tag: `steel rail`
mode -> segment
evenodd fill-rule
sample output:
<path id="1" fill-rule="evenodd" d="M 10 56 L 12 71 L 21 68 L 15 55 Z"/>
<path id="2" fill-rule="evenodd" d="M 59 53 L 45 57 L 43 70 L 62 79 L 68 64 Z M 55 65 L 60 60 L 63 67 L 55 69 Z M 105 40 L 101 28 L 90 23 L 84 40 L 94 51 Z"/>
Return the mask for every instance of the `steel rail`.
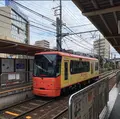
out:
<path id="1" fill-rule="evenodd" d="M 44 106 L 49 103 L 53 101 L 54 100 L 49 100 L 51 101 L 46 102 L 41 105 L 39 105 L 36 107 L 27 111 L 23 113 L 18 116 L 11 118 L 13 119 L 17 119 L 33 111 L 39 108 Z"/>

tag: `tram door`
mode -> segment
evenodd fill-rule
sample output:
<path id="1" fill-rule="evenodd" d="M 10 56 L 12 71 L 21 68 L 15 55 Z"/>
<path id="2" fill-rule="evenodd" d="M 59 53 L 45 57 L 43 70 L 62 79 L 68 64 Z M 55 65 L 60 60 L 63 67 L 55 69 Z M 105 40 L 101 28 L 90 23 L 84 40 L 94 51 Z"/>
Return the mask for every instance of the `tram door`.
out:
<path id="1" fill-rule="evenodd" d="M 91 62 L 91 74 L 95 73 L 94 72 L 94 64 L 95 63 Z"/>
<path id="2" fill-rule="evenodd" d="M 69 61 L 64 61 L 64 72 L 63 85 L 65 86 L 69 85 Z"/>

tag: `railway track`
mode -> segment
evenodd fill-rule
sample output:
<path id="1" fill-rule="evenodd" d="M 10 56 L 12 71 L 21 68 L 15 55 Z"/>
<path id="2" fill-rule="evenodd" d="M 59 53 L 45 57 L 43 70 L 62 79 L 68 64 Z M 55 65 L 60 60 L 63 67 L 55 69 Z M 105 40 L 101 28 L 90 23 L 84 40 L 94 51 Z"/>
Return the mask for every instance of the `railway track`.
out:
<path id="1" fill-rule="evenodd" d="M 22 102 L 20 103 L 5 109 L 0 112 L 0 119 L 68 119 L 68 104 L 69 96 L 63 96 L 65 97 L 51 98 L 53 99 L 49 98 L 50 99 L 46 98 L 35 98 L 28 101 L 26 101 L 22 103 Z M 103 74 L 103 75 L 100 76 L 100 78 L 103 78 L 110 75 L 111 78 L 114 72 L 112 71 L 113 72 L 108 72 Z"/>
<path id="2" fill-rule="evenodd" d="M 27 119 L 29 116 L 29 119 L 57 119 L 57 117 L 58 117 L 63 113 L 68 110 L 68 104 L 69 96 L 65 96 L 67 97 L 62 97 L 58 99 L 56 99 L 50 103 L 47 104 L 42 107 L 40 107 L 35 110 L 31 112 L 26 114 L 26 115 L 19 117 L 16 118 L 19 119 Z"/>
<path id="3" fill-rule="evenodd" d="M 46 98 L 42 99 L 44 98 L 39 99 L 35 98 L 28 101 L 25 101 L 21 103 L 15 105 L 5 109 L 0 112 L 0 119 L 16 119 L 24 115 L 33 111 L 38 108 L 42 107 L 47 104 L 52 102 L 54 99 L 44 99 Z"/>
<path id="4" fill-rule="evenodd" d="M 113 71 L 108 71 L 104 73 L 102 73 L 98 76 L 101 78 L 107 77 L 108 76 L 116 72 L 117 70 L 116 71 L 112 70 Z"/>

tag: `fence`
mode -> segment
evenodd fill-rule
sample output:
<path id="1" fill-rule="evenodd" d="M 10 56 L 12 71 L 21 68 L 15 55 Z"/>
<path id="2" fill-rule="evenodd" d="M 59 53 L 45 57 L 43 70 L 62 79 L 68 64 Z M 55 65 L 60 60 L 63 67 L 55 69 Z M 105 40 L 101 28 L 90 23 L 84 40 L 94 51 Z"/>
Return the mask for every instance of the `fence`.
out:
<path id="1" fill-rule="evenodd" d="M 0 71 L 0 88 L 13 86 L 14 85 L 21 84 L 29 82 L 33 81 L 32 80 L 33 64 L 33 60 L 31 59 L 8 59 L 3 58 L 1 59 L 0 60 L 0 68 L 1 66 Z"/>
<path id="2" fill-rule="evenodd" d="M 103 111 L 104 107 L 107 107 L 107 103 L 109 98 L 108 99 L 109 95 L 109 78 L 107 78 L 109 77 L 105 78 L 79 91 L 72 95 L 69 100 L 69 119 L 99 119 L 99 116 L 102 111 Z"/>

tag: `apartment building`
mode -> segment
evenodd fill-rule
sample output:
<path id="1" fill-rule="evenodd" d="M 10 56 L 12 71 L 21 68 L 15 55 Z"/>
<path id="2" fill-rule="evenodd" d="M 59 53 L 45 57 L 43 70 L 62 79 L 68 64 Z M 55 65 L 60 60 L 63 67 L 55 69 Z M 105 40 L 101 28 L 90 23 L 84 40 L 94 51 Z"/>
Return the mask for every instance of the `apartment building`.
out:
<path id="1" fill-rule="evenodd" d="M 0 7 L 0 39 L 10 40 L 23 43 L 27 43 L 28 45 L 29 41 L 29 22 L 27 16 L 26 16 L 19 11 L 9 6 L 4 6 L 6 7 Z"/>
<path id="2" fill-rule="evenodd" d="M 94 41 L 94 49 L 95 51 L 98 55 L 101 54 L 99 55 L 105 58 L 110 58 L 110 46 L 109 42 L 105 39 L 102 39 Z"/>
<path id="3" fill-rule="evenodd" d="M 37 46 L 46 48 L 50 48 L 50 43 L 48 41 L 44 40 L 39 40 L 41 41 L 36 41 L 35 44 Z"/>

